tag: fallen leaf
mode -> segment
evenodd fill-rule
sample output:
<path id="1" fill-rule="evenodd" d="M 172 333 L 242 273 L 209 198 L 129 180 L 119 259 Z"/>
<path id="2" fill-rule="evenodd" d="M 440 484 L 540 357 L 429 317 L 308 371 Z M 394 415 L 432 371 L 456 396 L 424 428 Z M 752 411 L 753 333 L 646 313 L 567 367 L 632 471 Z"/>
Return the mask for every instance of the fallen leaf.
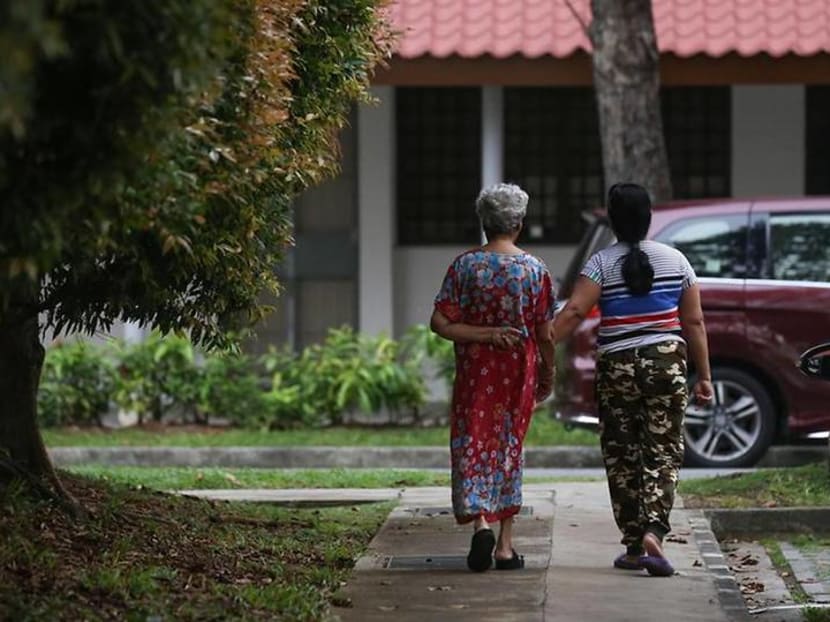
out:
<path id="1" fill-rule="evenodd" d="M 685 544 L 689 542 L 686 538 L 676 535 L 671 535 L 666 538 L 666 539 L 669 543 L 670 542 Z"/>
<path id="2" fill-rule="evenodd" d="M 768 508 L 773 508 L 778 506 L 778 503 L 775 501 L 768 501 L 763 504 L 763 507 Z"/>
<path id="3" fill-rule="evenodd" d="M 395 605 L 380 605 L 382 606 L 378 606 L 378 609 L 382 611 L 393 611 L 398 607 Z"/>
<path id="4" fill-rule="evenodd" d="M 701 561 L 699 560 L 695 560 L 692 565 L 694 566 L 692 567 L 700 567 L 703 565 Z"/>
<path id="5" fill-rule="evenodd" d="M 464 604 L 452 604 L 448 606 L 452 609 L 463 609 L 468 608 L 468 605 Z"/>

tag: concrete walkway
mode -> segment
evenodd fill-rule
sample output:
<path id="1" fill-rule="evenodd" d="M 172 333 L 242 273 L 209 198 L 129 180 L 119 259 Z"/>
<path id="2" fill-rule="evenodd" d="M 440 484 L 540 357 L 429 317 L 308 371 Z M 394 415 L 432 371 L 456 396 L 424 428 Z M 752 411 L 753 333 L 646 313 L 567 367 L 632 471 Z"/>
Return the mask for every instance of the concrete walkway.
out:
<path id="1" fill-rule="evenodd" d="M 701 540 L 701 513 L 676 509 L 672 515 L 674 531 L 665 548 L 678 573 L 672 578 L 651 578 L 644 572 L 614 570 L 610 562 L 621 551 L 604 481 L 527 485 L 524 490 L 525 508 L 517 521 L 515 547 L 527 558 L 525 570 L 510 572 L 492 570 L 479 574 L 468 572 L 465 560 L 472 528 L 454 524 L 447 488 L 428 488 L 368 490 L 264 491 L 189 491 L 200 496 L 225 499 L 306 503 L 345 503 L 398 498 L 399 502 L 358 563 L 347 586 L 338 594 L 337 603 L 349 605 L 334 607 L 333 614 L 344 622 L 394 620 L 403 622 L 462 621 L 581 622 L 632 621 L 724 622 L 745 618 L 745 610 L 733 608 L 728 612 L 722 608 L 723 577 L 713 573 L 712 552 L 701 555 L 696 539 Z M 700 542 L 700 546 L 717 547 L 715 542 Z"/>

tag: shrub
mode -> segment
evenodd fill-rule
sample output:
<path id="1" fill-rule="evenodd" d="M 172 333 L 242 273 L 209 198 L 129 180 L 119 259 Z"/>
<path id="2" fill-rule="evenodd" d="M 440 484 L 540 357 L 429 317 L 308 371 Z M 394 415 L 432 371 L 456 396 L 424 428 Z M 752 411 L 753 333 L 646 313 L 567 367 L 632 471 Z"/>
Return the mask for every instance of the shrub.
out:
<path id="1" fill-rule="evenodd" d="M 116 398 L 121 409 L 136 413 L 141 423 L 149 416 L 155 421 L 161 421 L 165 414 L 176 408 L 184 416 L 197 416 L 196 405 L 199 394 L 199 370 L 196 365 L 194 348 L 186 337 L 175 335 L 162 336 L 156 331 L 139 343 L 118 345 L 119 380 Z"/>
<path id="2" fill-rule="evenodd" d="M 106 413 L 115 394 L 116 380 L 115 366 L 99 347 L 84 341 L 72 341 L 58 344 L 50 348 L 45 359 L 38 394 L 39 421 L 43 426 L 74 425 L 100 425 L 102 416 Z"/>
<path id="3" fill-rule="evenodd" d="M 210 417 L 222 417 L 234 424 L 246 427 L 262 427 L 267 424 L 269 405 L 253 360 L 249 357 L 242 355 L 217 352 L 208 356 L 200 370 L 197 392 L 197 410 L 202 421 L 207 423 Z"/>

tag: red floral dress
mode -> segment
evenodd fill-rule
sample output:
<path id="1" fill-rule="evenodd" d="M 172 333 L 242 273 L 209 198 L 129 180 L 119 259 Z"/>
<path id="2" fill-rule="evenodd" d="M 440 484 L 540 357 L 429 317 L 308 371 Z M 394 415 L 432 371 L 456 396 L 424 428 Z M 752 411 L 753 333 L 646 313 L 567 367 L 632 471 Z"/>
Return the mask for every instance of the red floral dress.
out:
<path id="1" fill-rule="evenodd" d="M 543 262 L 530 254 L 509 255 L 474 249 L 457 257 L 449 268 L 435 303 L 435 308 L 451 321 L 480 326 L 510 326 L 522 331 L 524 338 L 521 344 L 511 350 L 501 350 L 489 344 L 455 344 L 456 369 L 451 416 L 452 499 L 455 517 L 459 523 L 465 523 L 483 515 L 488 522 L 494 522 L 518 513 L 522 503 L 522 446 L 535 403 L 538 349 L 535 338 L 536 326 L 553 319 L 555 300 L 550 275 Z"/>

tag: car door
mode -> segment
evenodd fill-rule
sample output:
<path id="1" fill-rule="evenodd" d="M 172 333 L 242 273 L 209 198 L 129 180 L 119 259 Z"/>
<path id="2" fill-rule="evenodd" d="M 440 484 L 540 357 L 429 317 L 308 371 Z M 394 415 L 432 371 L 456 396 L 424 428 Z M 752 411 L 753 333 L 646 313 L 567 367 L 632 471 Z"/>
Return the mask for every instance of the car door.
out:
<path id="1" fill-rule="evenodd" d="M 782 399 L 789 415 L 788 428 L 796 434 L 830 429 L 830 385 L 818 382 L 798 372 L 795 363 L 803 352 L 816 344 L 830 339 L 830 210 L 779 211 L 771 210 L 753 214 L 756 230 L 765 234 L 758 237 L 756 244 L 763 259 L 759 278 L 749 279 L 746 286 L 747 338 L 755 356 L 766 361 L 772 367 L 776 384 L 780 386 Z"/>

